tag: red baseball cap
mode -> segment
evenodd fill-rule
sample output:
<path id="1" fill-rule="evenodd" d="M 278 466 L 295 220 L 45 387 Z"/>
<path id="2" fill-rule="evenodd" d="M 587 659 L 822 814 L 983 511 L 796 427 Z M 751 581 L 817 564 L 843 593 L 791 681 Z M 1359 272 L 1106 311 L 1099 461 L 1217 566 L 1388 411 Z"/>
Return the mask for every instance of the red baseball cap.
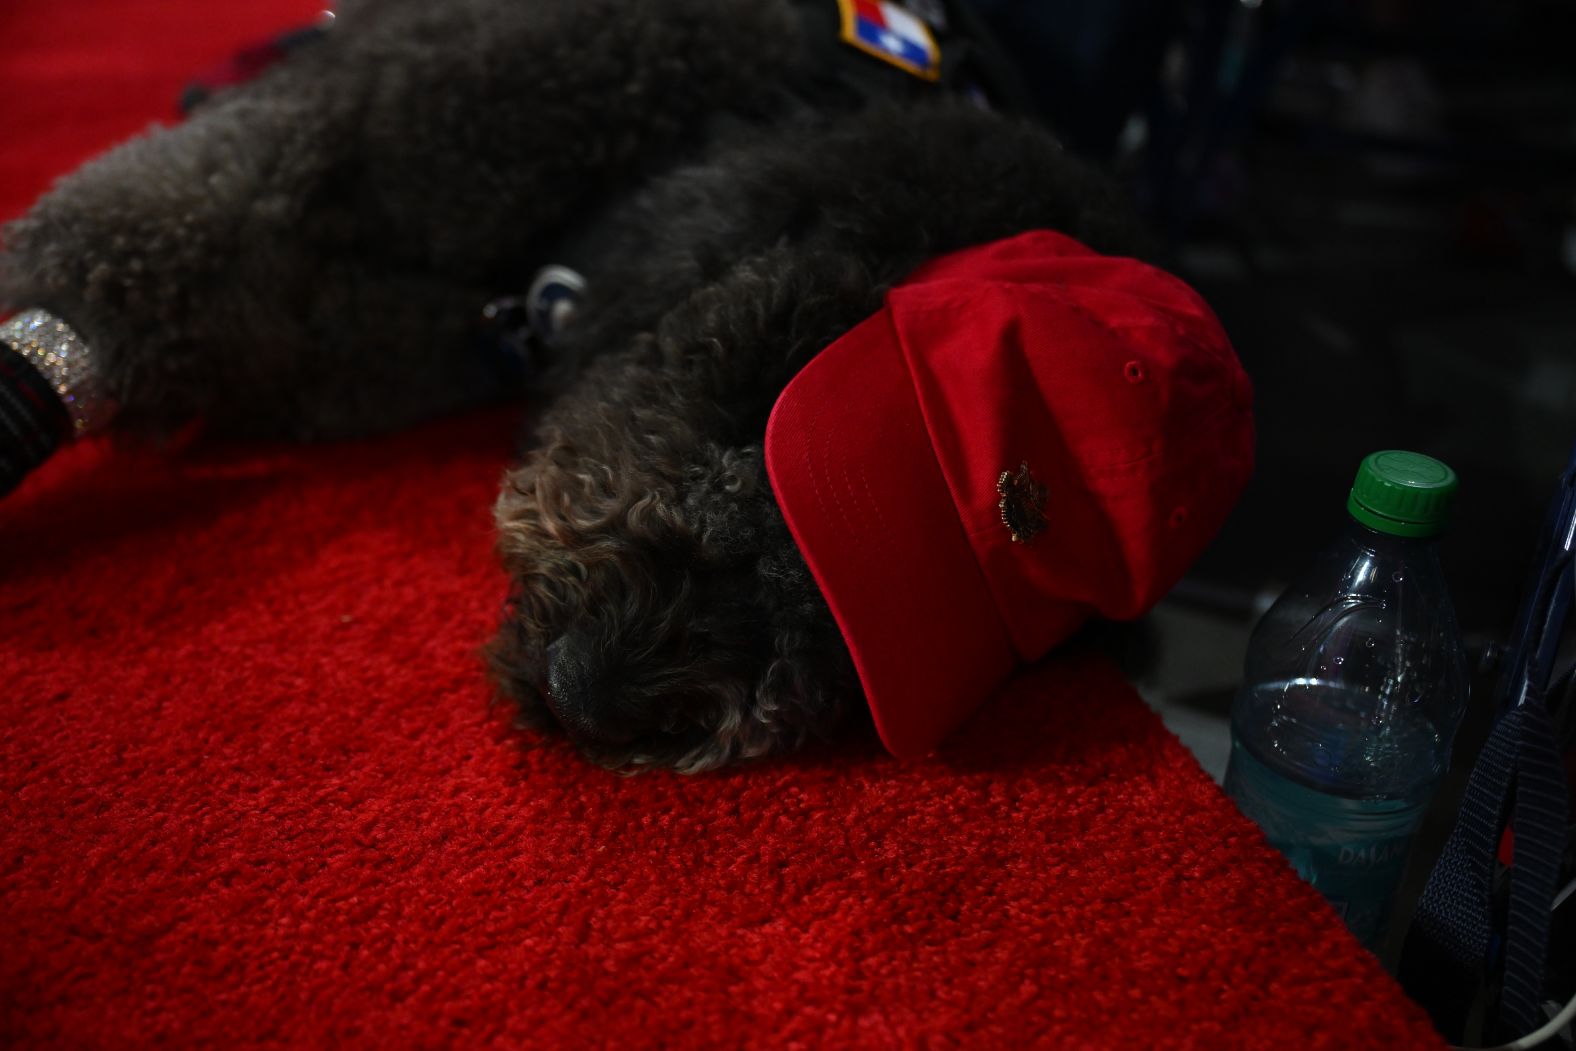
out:
<path id="1" fill-rule="evenodd" d="M 767 424 L 766 461 L 777 502 L 847 641 L 883 743 L 898 757 L 926 755 L 1019 666 L 1039 659 L 1093 615 L 1119 620 L 1138 617 L 1171 588 L 1221 526 L 1252 471 L 1252 387 L 1214 313 L 1178 278 L 1133 259 L 1102 256 L 1058 232 L 1036 231 L 932 260 L 890 291 L 881 310 L 822 351 L 785 387 Z"/>

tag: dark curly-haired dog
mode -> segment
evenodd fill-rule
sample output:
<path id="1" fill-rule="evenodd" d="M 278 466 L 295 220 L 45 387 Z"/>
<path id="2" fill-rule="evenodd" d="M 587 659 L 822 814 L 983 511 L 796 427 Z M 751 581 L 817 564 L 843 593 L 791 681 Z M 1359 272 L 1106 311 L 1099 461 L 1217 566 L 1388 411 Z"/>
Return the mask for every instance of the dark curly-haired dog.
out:
<path id="1" fill-rule="evenodd" d="M 475 337 L 477 308 L 551 263 L 569 261 L 586 277 L 587 295 L 531 384 L 540 413 L 522 462 L 505 477 L 495 511 L 512 595 L 489 657 L 499 683 L 533 727 L 561 727 L 590 757 L 610 765 L 661 763 L 692 771 L 795 747 L 859 706 L 858 685 L 838 631 L 775 506 L 761 455 L 765 424 L 778 392 L 811 356 L 877 308 L 886 289 L 924 259 L 1033 228 L 1057 228 L 1102 251 L 1133 252 L 1139 239 L 1115 193 L 1036 125 L 1000 115 L 837 44 L 834 0 L 539 0 L 386 0 L 341 11 L 336 28 L 254 82 L 215 97 L 182 126 L 150 132 L 69 176 L 7 231 L 0 301 L 50 311 L 81 334 L 118 431 L 159 434 L 201 415 L 217 433 L 325 438 L 369 433 L 519 391 L 518 364 Z"/>

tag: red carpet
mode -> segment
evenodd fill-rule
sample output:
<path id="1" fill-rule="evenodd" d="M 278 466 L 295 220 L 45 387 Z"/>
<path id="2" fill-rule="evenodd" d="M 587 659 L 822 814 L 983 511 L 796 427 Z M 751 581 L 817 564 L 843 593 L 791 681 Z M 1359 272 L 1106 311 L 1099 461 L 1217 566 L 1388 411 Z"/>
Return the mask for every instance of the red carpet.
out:
<path id="1" fill-rule="evenodd" d="M 720 775 L 618 777 L 587 766 L 556 743 L 532 749 L 491 710 L 476 654 L 504 592 L 490 552 L 488 509 L 514 424 L 495 413 L 377 442 L 310 449 L 127 453 L 93 445 L 71 449 L 0 506 L 0 1046 L 515 1046 L 1438 1047 L 1426 1020 L 1236 812 L 1109 666 L 1089 658 L 1055 660 L 1003 693 L 936 760 L 901 764 L 865 737 Z M 265 31 L 311 16 L 313 4 L 282 0 L 245 6 L 103 0 L 10 6 L 0 17 L 0 213 L 15 214 L 57 171 L 168 110 L 185 76 Z"/>

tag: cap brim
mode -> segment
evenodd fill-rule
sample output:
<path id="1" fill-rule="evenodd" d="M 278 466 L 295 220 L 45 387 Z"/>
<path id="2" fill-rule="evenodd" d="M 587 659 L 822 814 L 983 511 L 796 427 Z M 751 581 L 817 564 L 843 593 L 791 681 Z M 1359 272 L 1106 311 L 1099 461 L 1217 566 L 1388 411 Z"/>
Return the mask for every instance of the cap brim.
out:
<path id="1" fill-rule="evenodd" d="M 890 316 L 883 310 L 854 328 L 812 360 L 781 394 L 768 423 L 765 447 L 767 466 L 780 508 L 847 642 L 883 744 L 896 756 L 915 757 L 929 753 L 1000 684 L 1016 664 L 1015 655 L 938 463 Z"/>

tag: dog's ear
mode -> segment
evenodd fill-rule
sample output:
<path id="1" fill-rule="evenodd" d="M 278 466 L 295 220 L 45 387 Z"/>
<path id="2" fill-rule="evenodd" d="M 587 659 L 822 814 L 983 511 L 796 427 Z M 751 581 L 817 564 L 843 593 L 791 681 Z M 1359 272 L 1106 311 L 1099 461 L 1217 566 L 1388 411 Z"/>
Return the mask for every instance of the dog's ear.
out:
<path id="1" fill-rule="evenodd" d="M 765 470 L 762 446 L 756 445 L 733 448 L 711 445 L 704 456 L 689 468 L 683 495 L 683 507 L 686 523 L 699 541 L 701 557 L 711 563 L 725 565 L 736 563 L 757 556 L 766 540 L 762 528 L 762 515 L 770 512 L 772 496 Z"/>

